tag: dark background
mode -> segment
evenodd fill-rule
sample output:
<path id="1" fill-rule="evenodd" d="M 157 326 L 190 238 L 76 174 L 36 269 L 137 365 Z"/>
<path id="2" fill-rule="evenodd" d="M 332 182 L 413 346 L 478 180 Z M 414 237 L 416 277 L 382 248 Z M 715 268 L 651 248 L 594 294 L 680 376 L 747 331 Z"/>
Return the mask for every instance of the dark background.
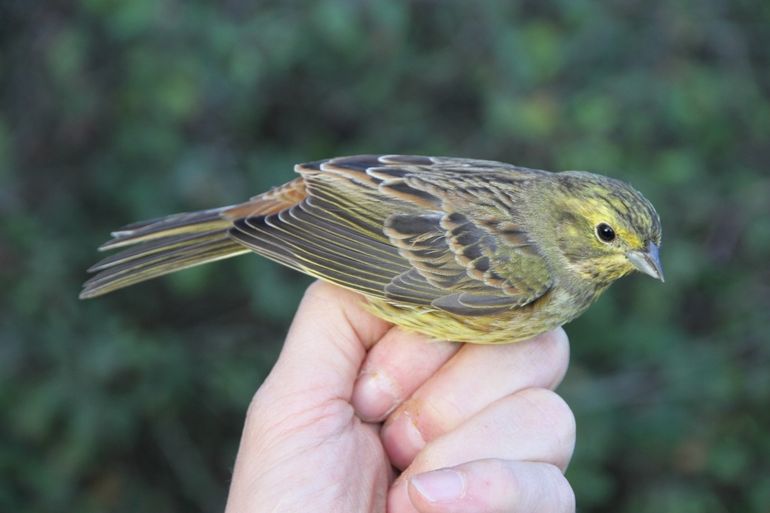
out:
<path id="1" fill-rule="evenodd" d="M 237 202 L 292 177 L 292 163 L 361 152 L 441 154 L 501 160 L 540 169 L 593 169 L 633 182 L 657 207 L 663 219 L 665 286 L 638 274 L 617 284 L 587 314 L 567 327 L 573 346 L 572 368 L 560 391 L 574 408 L 578 424 L 577 450 L 568 474 L 583 512 L 770 512 L 770 343 L 765 322 L 770 308 L 770 1 L 712 0 L 667 2 L 635 0 L 463 1 L 269 1 L 95 0 L 39 2 L 0 0 L 0 510 L 33 512 L 218 511 L 222 508 L 246 405 L 271 365 L 308 279 L 256 257 L 244 257 L 181 273 L 86 303 L 75 299 L 86 268 L 98 258 L 94 248 L 116 227 L 134 220 Z"/>

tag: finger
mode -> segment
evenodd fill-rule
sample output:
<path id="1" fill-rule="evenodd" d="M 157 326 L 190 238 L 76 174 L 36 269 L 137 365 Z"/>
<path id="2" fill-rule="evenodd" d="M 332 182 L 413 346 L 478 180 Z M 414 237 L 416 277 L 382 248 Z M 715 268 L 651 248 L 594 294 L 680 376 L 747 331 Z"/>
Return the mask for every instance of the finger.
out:
<path id="1" fill-rule="evenodd" d="M 575 441 L 575 422 L 571 410 L 558 395 L 548 389 L 527 389 L 497 401 L 456 429 L 429 443 L 418 455 L 392 486 L 388 497 L 389 511 L 396 513 L 417 511 L 409 499 L 409 483 L 413 476 L 439 469 L 454 467 L 479 460 L 496 459 L 533 462 L 547 464 L 563 472 L 571 458 Z"/>
<path id="2" fill-rule="evenodd" d="M 278 360 L 262 388 L 279 388 L 286 397 L 306 391 L 312 391 L 315 397 L 322 400 L 319 394 L 332 398 L 350 399 L 352 392 L 353 384 L 368 348 L 383 336 L 391 326 L 367 312 L 362 306 L 364 299 L 358 294 L 319 281 L 311 285 L 306 292 L 290 329 Z"/>
<path id="3" fill-rule="evenodd" d="M 418 473 L 481 459 L 502 459 L 524 461 L 537 461 L 551 464 L 564 471 L 570 460 L 575 446 L 575 418 L 568 405 L 555 392 L 545 389 L 526 389 L 496 402 L 452 431 L 428 443 L 400 477 L 407 478 Z"/>
<path id="4" fill-rule="evenodd" d="M 416 391 L 409 400 L 405 402 L 392 413 L 381 433 L 384 447 L 395 466 L 404 469 L 426 443 L 450 431 L 492 403 L 517 391 L 532 387 L 555 388 L 563 378 L 569 362 L 569 344 L 565 332 L 560 328 L 529 340 L 504 346 L 465 345 L 454 357 Z"/>
<path id="5" fill-rule="evenodd" d="M 501 513 L 518 511 L 532 513 L 573 513 L 575 509 L 575 498 L 571 486 L 558 468 L 547 463 L 514 461 L 495 459 L 487 459 L 470 462 L 449 468 L 419 474 L 408 481 L 408 498 L 419 513 Z"/>
<path id="6" fill-rule="evenodd" d="M 382 420 L 408 397 L 454 355 L 462 345 L 456 343 L 429 341 L 423 336 L 393 328 L 371 349 L 366 357 L 362 370 L 354 387 L 352 403 L 361 419 L 372 422 Z"/>

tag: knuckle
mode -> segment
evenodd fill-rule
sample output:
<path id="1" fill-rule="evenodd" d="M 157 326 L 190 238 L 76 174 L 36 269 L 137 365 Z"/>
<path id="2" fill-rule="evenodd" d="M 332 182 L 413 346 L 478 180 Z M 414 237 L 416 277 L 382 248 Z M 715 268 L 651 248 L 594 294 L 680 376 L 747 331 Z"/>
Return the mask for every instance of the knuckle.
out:
<path id="1" fill-rule="evenodd" d="M 320 280 L 316 280 L 308 286 L 303 295 L 304 300 L 316 298 L 323 295 L 324 291 L 331 287 L 326 283 Z"/>
<path id="2" fill-rule="evenodd" d="M 495 460 L 496 466 L 491 470 L 501 477 L 500 483 L 504 489 L 504 493 L 510 497 L 509 502 L 516 504 L 520 502 L 520 498 L 526 493 L 525 486 L 522 481 L 516 467 L 512 466 L 510 462 L 503 460 Z"/>
<path id="3" fill-rule="evenodd" d="M 540 353 L 540 357 L 552 371 L 553 376 L 548 386 L 554 387 L 560 383 L 566 373 L 569 364 L 570 354 L 570 350 L 569 341 L 565 331 L 560 327 L 545 334 L 540 342 L 538 349 Z"/>
<path id="4" fill-rule="evenodd" d="M 562 470 L 566 469 L 574 450 L 576 435 L 576 422 L 574 414 L 566 401 L 553 391 L 541 388 L 533 388 L 522 392 L 528 401 L 536 407 L 541 417 L 541 421 L 547 424 L 549 432 L 554 439 L 556 445 L 557 463 Z"/>
<path id="5" fill-rule="evenodd" d="M 547 496 L 549 500 L 549 511 L 561 513 L 574 513 L 576 509 L 576 501 L 574 492 L 569 482 L 562 472 L 557 466 L 550 464 L 546 464 L 542 467 L 541 482 L 541 488 L 547 491 Z"/>
<path id="6" fill-rule="evenodd" d="M 560 469 L 554 466 L 548 466 L 552 469 L 554 476 L 554 497 L 556 502 L 554 511 L 566 513 L 574 513 L 576 510 L 576 500 L 574 491 L 566 478 L 562 473 Z"/>
<path id="7" fill-rule="evenodd" d="M 575 434 L 576 424 L 574 414 L 569 406 L 563 398 L 553 391 L 543 388 L 531 388 L 522 393 L 526 395 L 528 400 L 535 404 L 540 412 L 553 426 L 558 428 L 560 433 L 564 436 L 571 436 Z"/>
<path id="8" fill-rule="evenodd" d="M 504 504 L 506 508 L 527 506 L 538 511 L 551 511 L 555 513 L 574 513 L 576 508 L 574 492 L 570 484 L 559 468 L 553 464 L 529 462 L 508 462 L 500 460 L 498 464 L 487 469 L 490 477 L 486 480 L 492 485 L 477 490 L 490 500 L 481 511 L 501 511 L 500 507 Z M 497 508 L 491 507 L 496 504 Z"/>
<path id="9" fill-rule="evenodd" d="M 266 410 L 266 394 L 263 387 L 259 388 L 251 399 L 247 408 L 244 423 L 244 432 L 253 433 L 257 431 L 262 427 L 265 417 L 264 413 Z"/>
<path id="10" fill-rule="evenodd" d="M 431 440 L 440 436 L 460 424 L 467 413 L 454 397 L 447 395 L 438 396 L 432 395 L 410 403 L 410 408 L 415 416 L 415 418 L 419 418 L 419 427 L 423 434 L 426 440 Z"/>

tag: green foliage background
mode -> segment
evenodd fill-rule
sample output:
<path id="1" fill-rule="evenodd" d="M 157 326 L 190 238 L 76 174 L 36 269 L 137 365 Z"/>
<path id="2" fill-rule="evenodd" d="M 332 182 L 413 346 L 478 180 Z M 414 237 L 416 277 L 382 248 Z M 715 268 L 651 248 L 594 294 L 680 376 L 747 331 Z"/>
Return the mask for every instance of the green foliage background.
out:
<path id="1" fill-rule="evenodd" d="M 1 0 L 0 19 L 0 510 L 36 512 L 220 511 L 246 406 L 274 359 L 307 279 L 258 258 L 246 257 L 179 274 L 90 302 L 75 299 L 86 268 L 97 258 L 94 248 L 116 227 L 135 220 L 236 202 L 292 177 L 292 163 L 361 152 L 444 154 L 501 160 L 531 167 L 598 170 L 633 182 L 656 204 L 663 218 L 665 286 L 640 276 L 623 280 L 568 329 L 573 346 L 573 365 L 561 391 L 577 414 L 579 444 L 568 474 L 584 512 L 770 512 L 770 345 L 766 325 L 770 303 L 770 3 L 761 0 L 647 1 L 638 0 L 458 1 L 326 0 L 308 1 L 92 0 L 35 2 Z"/>

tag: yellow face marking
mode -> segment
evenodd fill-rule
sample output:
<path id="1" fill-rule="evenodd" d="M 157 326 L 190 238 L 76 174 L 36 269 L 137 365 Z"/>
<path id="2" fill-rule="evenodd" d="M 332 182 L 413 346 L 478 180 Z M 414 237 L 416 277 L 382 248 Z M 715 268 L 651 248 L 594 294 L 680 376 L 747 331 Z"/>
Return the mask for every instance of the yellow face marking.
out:
<path id="1" fill-rule="evenodd" d="M 645 245 L 645 241 L 641 240 L 637 232 L 628 229 L 626 222 L 619 218 L 618 211 L 622 214 L 625 209 L 624 204 L 616 204 L 611 206 L 603 200 L 592 199 L 572 199 L 568 201 L 568 208 L 577 213 L 589 221 L 593 230 L 601 223 L 605 223 L 611 227 L 615 232 L 618 238 L 630 246 L 636 249 L 642 249 Z"/>

